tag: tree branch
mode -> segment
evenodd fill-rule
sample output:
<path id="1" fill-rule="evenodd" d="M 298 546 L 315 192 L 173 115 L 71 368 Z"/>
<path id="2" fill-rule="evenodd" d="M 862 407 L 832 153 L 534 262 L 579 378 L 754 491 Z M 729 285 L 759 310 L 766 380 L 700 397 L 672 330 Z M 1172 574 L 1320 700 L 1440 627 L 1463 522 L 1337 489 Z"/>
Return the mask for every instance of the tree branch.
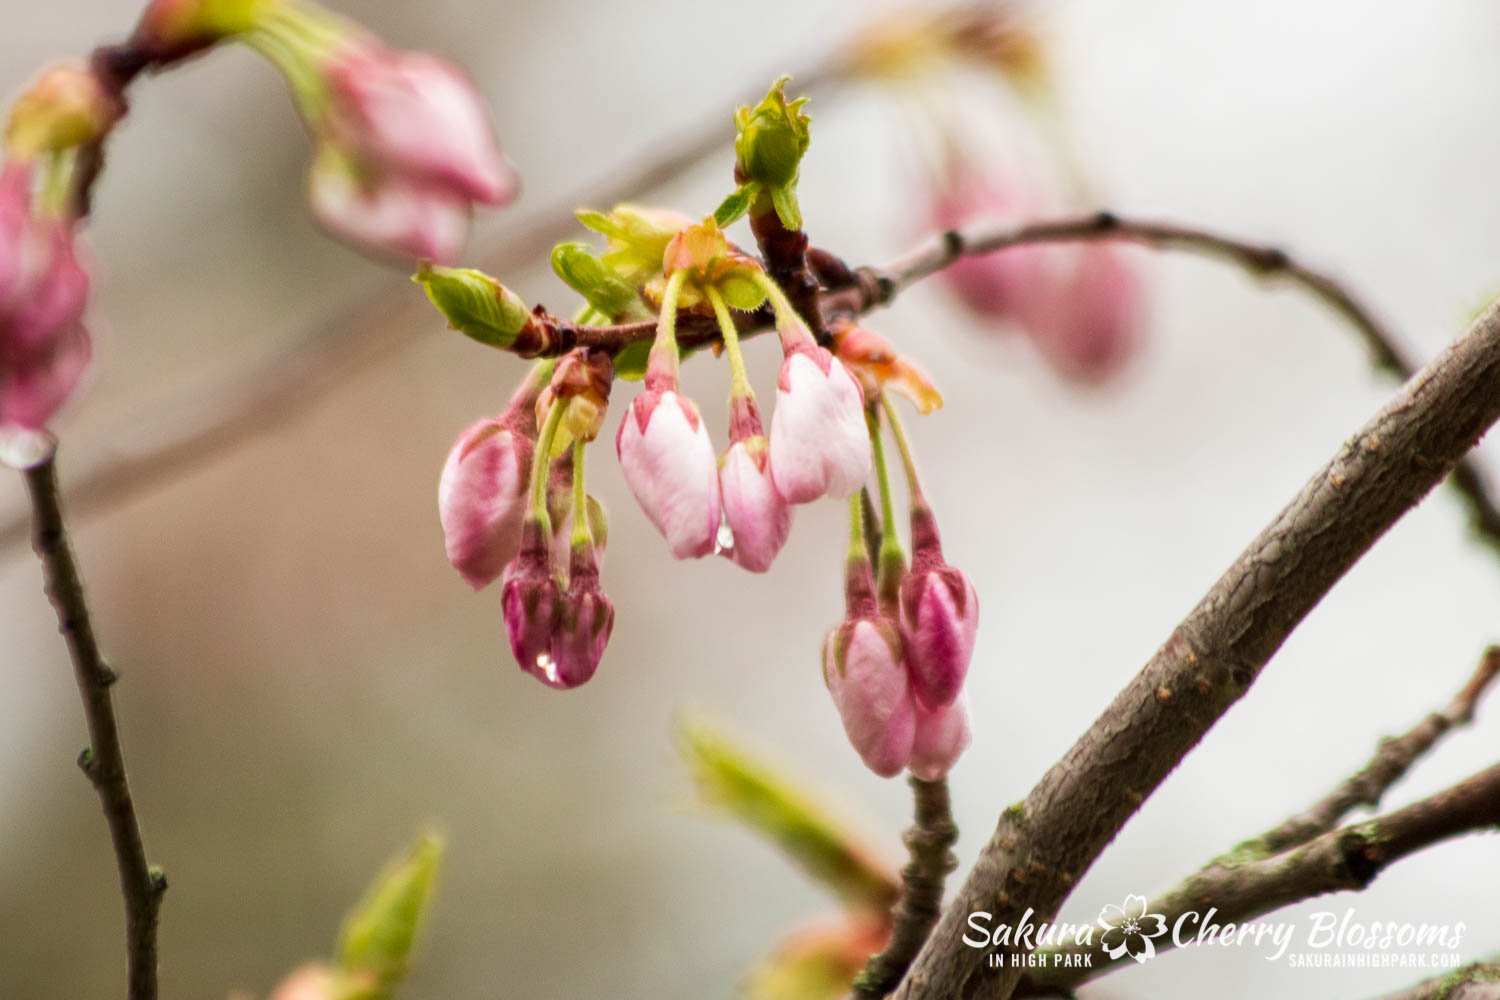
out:
<path id="1" fill-rule="evenodd" d="M 44 568 L 47 591 L 69 650 L 91 740 L 77 761 L 97 792 L 108 824 L 125 904 L 129 1000 L 154 1000 L 157 996 L 157 923 L 161 898 L 167 886 L 164 874 L 148 865 L 128 780 L 110 689 L 119 677 L 105 662 L 98 647 L 80 575 L 67 533 L 60 502 L 54 454 L 24 472 L 34 512 L 34 548 Z"/>
<path id="2" fill-rule="evenodd" d="M 1433 713 L 1403 735 L 1382 740 L 1373 758 L 1360 770 L 1311 807 L 1219 857 L 1152 902 L 1149 911 L 1163 916 L 1169 928 L 1185 913 L 1217 909 L 1219 922 L 1240 921 L 1267 911 L 1249 913 L 1243 909 L 1245 884 L 1259 879 L 1283 877 L 1291 868 L 1290 851 L 1331 832 L 1343 817 L 1360 805 L 1376 806 L 1383 793 L 1406 773 L 1412 764 L 1453 727 L 1471 722 L 1477 703 L 1500 670 L 1500 647 L 1490 647 L 1482 654 L 1478 667 L 1445 709 Z M 1070 991 L 1119 967 L 1128 955 L 1113 960 L 1094 951 L 1091 965 L 1074 967 L 1062 962 L 1031 970 L 1016 991 L 1018 995 L 1049 995 Z M 1048 950 L 1082 955 L 1091 949 L 1071 946 Z M 1159 952 L 1174 947 L 1170 939 L 1155 943 Z"/>
<path id="3" fill-rule="evenodd" d="M 999 922 L 1013 922 L 1029 908 L 1035 921 L 1051 920 L 1075 883 L 1146 798 L 1248 688 L 1287 636 L 1366 550 L 1446 474 L 1500 415 L 1500 304 L 1495 304 L 1361 429 L 1246 549 L 1152 658 L 1021 804 L 1006 811 L 966 882 L 895 995 L 900 998 L 1009 997 L 1022 971 L 1010 966 L 986 973 L 987 956 L 960 940 L 969 912 L 986 910 Z"/>
<path id="4" fill-rule="evenodd" d="M 1383 996 L 1380 1000 L 1496 1000 L 1500 995 L 1500 962 L 1479 962 L 1464 967 L 1447 974 L 1431 978 L 1404 990 Z"/>
<path id="5" fill-rule="evenodd" d="M 945 879 L 958 863 L 951 849 L 957 840 L 958 831 L 952 817 L 946 778 L 931 783 L 913 776 L 908 779 L 914 795 L 915 809 L 914 824 L 903 837 L 910 854 L 910 861 L 902 870 L 902 891 L 892 912 L 893 936 L 884 951 L 872 957 L 854 984 L 854 997 L 860 1000 L 878 1000 L 888 994 L 900 981 L 939 918 Z"/>

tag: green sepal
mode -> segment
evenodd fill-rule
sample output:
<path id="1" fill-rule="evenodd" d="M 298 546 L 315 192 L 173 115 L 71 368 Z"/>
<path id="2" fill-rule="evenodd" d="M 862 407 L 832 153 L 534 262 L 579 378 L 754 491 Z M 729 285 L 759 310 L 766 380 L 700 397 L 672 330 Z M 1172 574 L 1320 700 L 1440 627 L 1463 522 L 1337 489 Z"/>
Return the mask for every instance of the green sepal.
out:
<path id="1" fill-rule="evenodd" d="M 721 228 L 726 227 L 744 216 L 750 209 L 760 190 L 760 185 L 753 181 L 740 186 L 723 200 L 714 213 L 714 220 Z"/>
<path id="2" fill-rule="evenodd" d="M 802 227 L 802 218 L 795 188 L 795 180 L 791 183 L 783 186 L 769 188 L 769 192 L 775 212 L 785 228 L 790 231 L 799 231 Z"/>
<path id="3" fill-rule="evenodd" d="M 783 90 L 790 78 L 784 76 L 775 81 L 761 102 L 753 108 L 740 107 L 735 116 L 738 133 L 735 144 L 740 178 L 773 187 L 795 185 L 802 158 L 810 144 L 810 118 L 801 110 L 807 102 L 806 97 L 788 103 Z"/>
<path id="4" fill-rule="evenodd" d="M 426 834 L 417 841 L 406 855 L 392 862 L 367 890 L 365 896 L 347 916 L 340 937 L 337 959 L 341 971 L 353 977 L 366 977 L 374 984 L 369 996 L 377 1000 L 386 1000 L 406 975 L 420 926 L 431 902 L 444 849 L 443 841 L 434 834 Z"/>
<path id="5" fill-rule="evenodd" d="M 445 317 L 451 327 L 479 342 L 497 348 L 510 348 L 532 314 L 522 299 L 491 276 L 474 269 L 445 267 L 422 263 L 412 280 L 423 287 L 428 297 Z"/>

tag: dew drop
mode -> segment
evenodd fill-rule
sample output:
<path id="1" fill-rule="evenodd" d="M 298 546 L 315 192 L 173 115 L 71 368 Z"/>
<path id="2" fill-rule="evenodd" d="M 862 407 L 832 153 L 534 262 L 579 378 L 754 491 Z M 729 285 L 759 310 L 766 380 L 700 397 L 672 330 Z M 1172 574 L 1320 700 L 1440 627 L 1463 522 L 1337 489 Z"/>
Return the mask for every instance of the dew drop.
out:
<path id="1" fill-rule="evenodd" d="M 557 665 L 553 659 L 549 654 L 544 652 L 538 655 L 536 661 L 536 665 L 542 672 L 548 681 L 555 684 L 559 681 L 559 673 Z"/>
<path id="2" fill-rule="evenodd" d="M 714 549 L 714 554 L 718 555 L 730 551 L 734 548 L 735 540 L 733 531 L 727 520 L 726 518 L 720 522 L 716 535 Z"/>

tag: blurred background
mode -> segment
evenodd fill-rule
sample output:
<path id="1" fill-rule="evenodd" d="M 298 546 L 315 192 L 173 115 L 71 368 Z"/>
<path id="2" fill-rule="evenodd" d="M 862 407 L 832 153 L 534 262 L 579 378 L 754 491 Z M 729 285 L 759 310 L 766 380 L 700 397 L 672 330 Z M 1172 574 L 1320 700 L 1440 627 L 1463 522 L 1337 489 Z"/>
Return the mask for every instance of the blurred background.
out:
<path id="1" fill-rule="evenodd" d="M 444 886 L 408 997 L 719 997 L 790 928 L 834 906 L 750 834 L 702 814 L 672 740 L 682 710 L 704 711 L 805 779 L 898 859 L 910 793 L 865 771 L 846 742 L 817 672 L 820 639 L 841 614 L 842 505 L 805 507 L 778 566 L 760 578 L 720 561 L 677 564 L 632 502 L 611 459 L 590 480 L 613 516 L 605 585 L 618 607 L 614 640 L 597 678 L 569 695 L 543 689 L 510 661 L 495 591 L 472 594 L 445 562 L 435 509 L 435 477 L 456 432 L 501 407 L 522 367 L 444 330 L 411 287 L 389 350 L 288 421 L 78 525 L 75 535 L 104 642 L 124 680 L 115 691 L 149 853 L 171 878 L 160 929 L 165 998 L 266 992 L 292 964 L 328 953 L 341 915 L 382 860 L 430 821 L 451 839 Z M 1119 380 L 1093 391 L 1064 384 L 1019 339 L 982 330 L 936 286 L 916 289 L 872 324 L 916 355 L 944 389 L 949 405 L 912 428 L 952 561 L 972 574 L 985 609 L 970 689 L 976 738 L 951 778 L 966 868 L 999 816 L 1063 752 L 1259 529 L 1390 391 L 1339 322 L 1293 291 L 1263 292 L 1233 268 L 1138 252 L 1151 300 L 1150 343 Z M 1078 152 L 1106 203 L 1282 244 L 1361 289 L 1423 358 L 1435 353 L 1500 286 L 1500 132 L 1500 7 L 1485 0 L 1208 4 L 1179 0 L 1038 3 Z M 233 50 L 138 88 L 133 115 L 112 146 L 91 240 L 106 275 L 93 313 L 104 334 L 96 386 L 61 424 L 63 479 L 108 456 L 117 430 L 137 430 L 406 278 L 360 259 L 316 233 L 300 201 L 307 145 L 278 79 L 246 51 Z M 1500 566 L 1466 539 L 1460 505 L 1442 490 L 1395 528 L 1294 634 L 1255 688 L 1160 790 L 1081 884 L 1063 918 L 1090 921 L 1101 905 L 1166 887 L 1219 851 L 1304 805 L 1367 758 L 1376 740 L 1446 702 L 1496 632 Z M 435 0 L 340 5 L 396 44 L 448 52 L 475 73 L 528 188 L 518 206 L 483 221 L 474 246 L 488 251 L 684 124 L 723 114 L 725 153 L 649 200 L 702 214 L 729 188 L 731 106 L 836 44 L 869 9 L 848 0 L 761 0 L 753 5 Z M 48 1000 L 119 995 L 124 956 L 115 875 L 96 798 L 72 762 L 86 738 L 68 663 L 28 551 L 0 552 L 0 996 Z M 885 260 L 923 232 L 909 120 L 878 88 L 821 90 L 800 192 L 813 239 L 859 262 Z M 1500 949 L 1494 841 L 1470 838 L 1399 863 L 1362 896 L 1318 901 L 1292 913 L 1353 906 L 1360 921 L 1467 922 L 1466 957 Z M 1187 949 L 1085 989 L 1083 996 L 1356 997 L 1420 978 L 1410 970 L 1297 971 L 1246 949 Z M 0 39 L 0 91 L 12 92 L 45 60 L 126 32 L 130 5 L 95 0 L 34 4 Z M 1495 759 L 1499 703 L 1393 790 L 1392 805 L 1428 793 Z M 721 441 L 725 369 L 699 359 L 685 377 Z M 541 257 L 506 282 L 560 309 L 571 300 Z M 776 352 L 757 341 L 748 354 L 768 393 Z M 0 511 L 21 509 L 19 478 L 4 478 Z"/>

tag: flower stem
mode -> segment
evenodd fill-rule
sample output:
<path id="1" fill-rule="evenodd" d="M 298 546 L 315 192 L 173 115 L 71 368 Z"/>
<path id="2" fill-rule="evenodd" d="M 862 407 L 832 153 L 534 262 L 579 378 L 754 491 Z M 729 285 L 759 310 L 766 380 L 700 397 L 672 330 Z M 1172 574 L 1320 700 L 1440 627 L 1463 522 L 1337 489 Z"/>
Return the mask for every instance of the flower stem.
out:
<path id="1" fill-rule="evenodd" d="M 573 525 L 570 542 L 573 548 L 592 545 L 591 526 L 589 520 L 584 476 L 585 442 L 580 439 L 575 441 L 573 455 Z"/>
<path id="2" fill-rule="evenodd" d="M 764 272 L 755 272 L 752 280 L 765 294 L 770 303 L 776 321 L 777 331 L 781 339 L 784 352 L 802 343 L 813 343 L 812 334 L 805 321 L 795 308 L 779 284 Z"/>
<path id="3" fill-rule="evenodd" d="M 923 502 L 923 494 L 920 484 L 913 453 L 905 431 L 889 394 L 881 393 L 880 402 L 897 447 L 904 469 L 910 495 L 914 505 Z"/>
<path id="4" fill-rule="evenodd" d="M 863 495 L 862 491 L 851 495 L 849 499 L 850 533 L 850 540 L 849 559 L 868 559 L 868 550 L 867 545 Z"/>
<path id="5" fill-rule="evenodd" d="M 527 512 L 528 517 L 537 520 L 550 531 L 550 519 L 547 511 L 546 496 L 551 449 L 563 416 L 564 404 L 560 401 L 555 401 L 549 410 L 535 445 L 531 475 L 531 494 Z"/>
<path id="6" fill-rule="evenodd" d="M 676 338 L 677 306 L 686 277 L 686 271 L 679 270 L 670 277 L 663 293 L 655 340 L 650 352 L 647 377 L 648 385 L 653 381 L 653 376 L 669 378 L 675 386 L 678 370 L 679 352 Z"/>
<path id="7" fill-rule="evenodd" d="M 883 604 L 893 601 L 906 567 L 905 555 L 895 528 L 893 493 L 880 430 L 879 412 L 873 405 L 866 408 L 866 417 L 880 498 L 882 526 L 877 585 Z"/>
<path id="8" fill-rule="evenodd" d="M 720 293 L 716 288 L 709 286 L 706 290 L 706 294 L 716 316 L 731 369 L 731 392 L 733 397 L 753 400 L 755 395 L 747 375 L 739 338 L 738 329 Z"/>

